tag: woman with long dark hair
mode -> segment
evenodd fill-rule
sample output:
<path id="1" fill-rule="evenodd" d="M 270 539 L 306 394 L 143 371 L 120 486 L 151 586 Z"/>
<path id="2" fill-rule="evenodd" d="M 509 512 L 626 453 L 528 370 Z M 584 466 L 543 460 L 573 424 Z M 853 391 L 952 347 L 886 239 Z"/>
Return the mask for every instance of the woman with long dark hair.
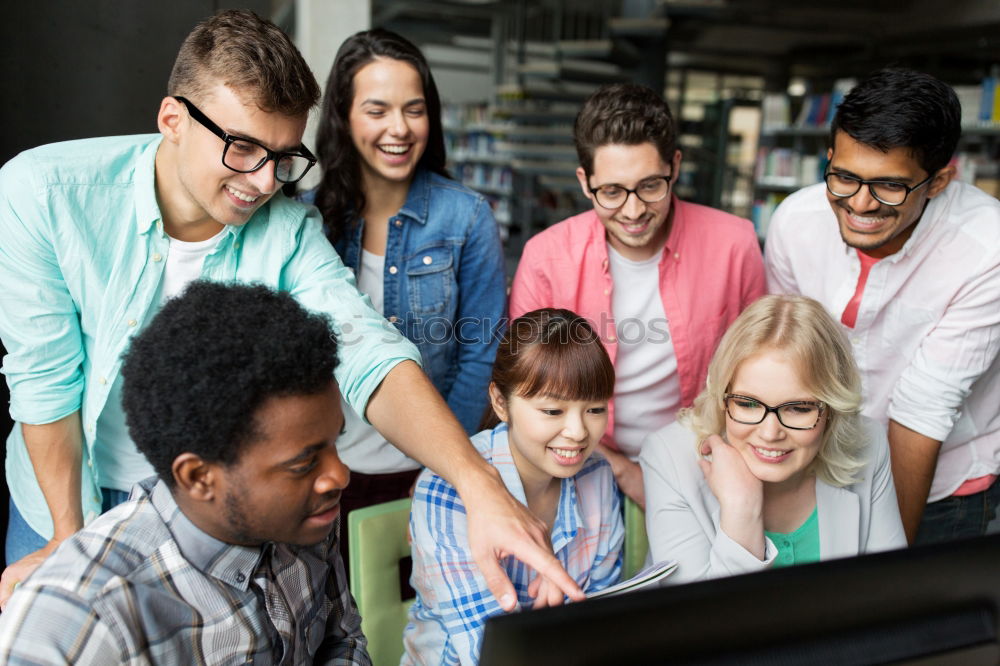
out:
<path id="1" fill-rule="evenodd" d="M 505 275 L 499 232 L 487 199 L 448 177 L 438 92 L 427 62 L 417 47 L 396 33 L 377 28 L 355 34 L 341 45 L 327 81 L 318 136 L 318 155 L 323 176 L 319 186 L 301 197 L 321 209 L 328 237 L 348 267 L 355 271 L 359 289 L 370 297 L 375 308 L 420 348 L 424 369 L 468 433 L 474 433 L 487 403 L 487 385 L 505 310 Z M 344 514 L 355 508 L 406 496 L 420 466 L 386 441 L 359 416 L 346 409 L 347 426 L 337 448 L 354 475 L 342 502 Z M 350 332 L 344 331 L 344 353 L 350 353 Z"/>

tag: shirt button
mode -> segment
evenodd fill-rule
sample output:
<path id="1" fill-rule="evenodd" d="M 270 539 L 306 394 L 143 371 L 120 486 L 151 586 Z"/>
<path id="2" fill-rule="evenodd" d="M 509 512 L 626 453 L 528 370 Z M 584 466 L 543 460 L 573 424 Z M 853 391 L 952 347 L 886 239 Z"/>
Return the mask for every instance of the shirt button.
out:
<path id="1" fill-rule="evenodd" d="M 93 497 L 93 501 L 99 504 L 102 504 L 102 497 L 96 495 Z"/>
<path id="2" fill-rule="evenodd" d="M 608 337 L 609 342 L 615 342 L 616 340 L 616 336 L 612 335 Z"/>
<path id="3" fill-rule="evenodd" d="M 679 260 L 679 253 L 675 253 L 674 256 L 675 260 Z"/>
<path id="4" fill-rule="evenodd" d="M 157 221 L 156 224 L 156 228 L 161 231 L 162 231 L 163 225 L 162 221 Z"/>
<path id="5" fill-rule="evenodd" d="M 234 250 L 239 249 L 241 244 L 240 243 L 239 241 L 235 241 L 233 244 L 233 246 Z"/>
<path id="6" fill-rule="evenodd" d="M 106 378 L 102 376 L 98 380 L 101 385 L 105 385 L 107 384 L 107 380 Z"/>
<path id="7" fill-rule="evenodd" d="M 402 220 L 398 219 L 394 221 L 394 223 L 396 227 L 401 227 L 403 223 L 402 224 Z"/>
<path id="8" fill-rule="evenodd" d="M 128 321 L 128 326 L 130 327 L 134 327 L 137 325 L 137 321 L 133 319 L 132 319 Z"/>
<path id="9" fill-rule="evenodd" d="M 398 271 L 397 267 L 395 266 L 390 266 L 388 270 L 390 274 L 391 274 L 395 275 Z"/>
<path id="10" fill-rule="evenodd" d="M 603 295 L 608 295 L 610 294 L 610 290 L 608 289 L 604 289 L 603 293 L 605 294 Z"/>
<path id="11" fill-rule="evenodd" d="M 429 256 L 425 256 L 422 260 L 423 264 L 428 265 L 432 264 L 432 258 Z"/>
<path id="12" fill-rule="evenodd" d="M 89 468 L 93 468 L 93 461 L 92 459 L 88 459 L 87 463 Z"/>
<path id="13" fill-rule="evenodd" d="M 159 253 L 154 253 L 153 257 L 152 258 L 154 262 L 160 262 L 162 259 L 162 255 Z"/>
<path id="14" fill-rule="evenodd" d="M 391 323 L 395 323 L 399 320 L 398 319 L 395 315 L 388 317 L 388 321 Z"/>
<path id="15" fill-rule="evenodd" d="M 245 581 L 246 576 L 241 572 L 236 574 L 236 580 L 241 583 Z"/>

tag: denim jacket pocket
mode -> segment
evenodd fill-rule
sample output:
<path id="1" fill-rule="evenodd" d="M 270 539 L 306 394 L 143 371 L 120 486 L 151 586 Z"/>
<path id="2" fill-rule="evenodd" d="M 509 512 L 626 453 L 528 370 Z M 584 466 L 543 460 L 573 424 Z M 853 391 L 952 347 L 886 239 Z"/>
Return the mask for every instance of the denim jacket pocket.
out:
<path id="1" fill-rule="evenodd" d="M 442 245 L 420 249 L 407 260 L 406 270 L 411 311 L 417 314 L 445 313 L 451 300 L 455 281 L 453 256 L 450 246 Z"/>

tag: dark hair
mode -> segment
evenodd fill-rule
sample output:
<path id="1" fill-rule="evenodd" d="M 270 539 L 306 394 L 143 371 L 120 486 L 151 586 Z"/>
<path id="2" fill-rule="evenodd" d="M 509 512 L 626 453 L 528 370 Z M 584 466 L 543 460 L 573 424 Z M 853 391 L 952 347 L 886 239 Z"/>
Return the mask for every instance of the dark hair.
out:
<path id="1" fill-rule="evenodd" d="M 573 131 L 574 140 L 580 164 L 588 175 L 592 173 L 594 154 L 597 148 L 610 144 L 638 145 L 649 142 L 655 145 L 663 162 L 671 163 L 677 148 L 677 128 L 669 108 L 662 96 L 646 86 L 628 83 L 604 85 L 587 99 L 575 120 Z"/>
<path id="2" fill-rule="evenodd" d="M 133 339 L 122 364 L 123 406 L 130 435 L 162 480 L 173 487 L 172 463 L 178 455 L 191 451 L 207 461 L 234 464 L 248 445 L 261 437 L 254 414 L 270 396 L 313 395 L 329 388 L 337 361 L 337 342 L 326 317 L 308 312 L 287 293 L 280 293 L 260 285 L 230 285 L 196 280 L 181 295 L 167 302 L 146 329 Z"/>
<path id="3" fill-rule="evenodd" d="M 549 395 L 566 400 L 600 401 L 609 399 L 613 396 L 615 377 L 613 365 L 600 339 L 584 318 L 567 309 L 543 308 L 526 313 L 511 322 L 498 347 L 491 381 L 507 400 L 513 395 L 529 398 L 539 395 Z M 483 428 L 493 427 L 500 421 L 492 409 L 488 408 L 483 423 Z"/>
<path id="4" fill-rule="evenodd" d="M 326 84 L 317 136 L 317 153 L 322 174 L 316 193 L 315 204 L 322 213 L 331 242 L 336 242 L 363 210 L 367 202 L 362 188 L 360 157 L 351 138 L 349 116 L 354 97 L 354 77 L 361 68 L 380 57 L 406 62 L 415 68 L 421 79 L 429 123 L 429 134 L 427 146 L 418 163 L 418 167 L 448 177 L 439 95 L 426 59 L 416 46 L 398 34 L 381 28 L 358 32 L 345 41 L 338 51 Z"/>
<path id="5" fill-rule="evenodd" d="M 927 74 L 907 69 L 887 68 L 875 72 L 857 84 L 844 98 L 838 107 L 831 125 L 830 142 L 834 146 L 837 132 L 843 131 L 856 141 L 884 152 L 900 147 L 909 148 L 922 169 L 932 174 L 947 165 L 954 153 L 961 133 L 961 107 L 956 94 L 950 86 Z"/>
<path id="6" fill-rule="evenodd" d="M 185 39 L 176 58 L 168 83 L 168 95 L 183 95 L 197 101 L 203 98 L 209 87 L 217 80 L 233 88 L 264 111 L 296 116 L 304 115 L 317 103 L 320 93 L 316 80 L 301 54 L 285 33 L 272 23 L 247 10 L 225 10 L 199 23 Z"/>

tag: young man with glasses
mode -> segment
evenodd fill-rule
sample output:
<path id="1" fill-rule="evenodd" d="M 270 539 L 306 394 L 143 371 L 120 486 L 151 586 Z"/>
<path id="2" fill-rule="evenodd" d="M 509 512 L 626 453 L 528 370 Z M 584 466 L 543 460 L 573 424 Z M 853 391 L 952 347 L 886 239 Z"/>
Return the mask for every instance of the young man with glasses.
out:
<path id="1" fill-rule="evenodd" d="M 278 188 L 301 178 L 315 160 L 301 141 L 309 111 L 319 98 L 319 87 L 297 49 L 277 27 L 248 11 L 227 10 L 200 23 L 182 44 L 157 116 L 159 134 L 83 140 L 50 145 L 22 153 L 0 171 L 0 334 L 8 351 L 3 368 L 11 388 L 11 414 L 16 423 L 7 443 L 6 473 L 12 497 L 6 568 L 0 581 L 0 603 L 60 543 L 103 511 L 122 501 L 133 484 L 153 473 L 130 439 L 121 407 L 120 359 L 131 337 L 171 298 L 197 277 L 224 282 L 259 282 L 290 293 L 306 308 L 329 315 L 343 345 L 336 378 L 347 401 L 389 440 L 454 483 L 470 513 L 471 545 L 490 587 L 506 610 L 515 606 L 514 590 L 496 560 L 512 553 L 542 574 L 539 593 L 549 604 L 583 595 L 552 555 L 543 524 L 508 494 L 496 471 L 482 459 L 418 365 L 418 350 L 374 311 L 355 289 L 353 279 L 324 237 L 316 210 L 282 197 Z M 164 411 L 164 422 L 184 417 Z"/>
<path id="2" fill-rule="evenodd" d="M 972 186 L 955 181 L 956 169 L 950 163 L 961 132 L 959 102 L 952 88 L 927 74 L 901 69 L 883 69 L 862 80 L 841 102 L 833 121 L 825 182 L 802 189 L 781 204 L 773 216 L 766 243 L 767 284 L 772 292 L 799 293 L 819 300 L 841 323 L 854 349 L 865 383 L 864 413 L 887 426 L 899 506 L 909 542 L 933 542 L 984 534 L 1000 496 L 1000 408 L 1000 202 Z"/>
<path id="3" fill-rule="evenodd" d="M 636 459 L 646 434 L 673 422 L 677 409 L 690 404 L 703 387 L 709 359 L 726 328 L 748 304 L 764 293 L 763 265 L 753 226 L 747 221 L 717 210 L 679 200 L 672 191 L 680 172 L 681 159 L 675 122 L 663 97 L 651 89 L 632 84 L 603 86 L 586 101 L 574 124 L 574 138 L 580 163 L 576 173 L 584 195 L 593 202 L 593 209 L 561 222 L 531 238 L 526 245 L 513 282 L 510 301 L 511 318 L 540 307 L 567 308 L 587 317 L 601 337 L 616 368 L 616 384 L 607 433 L 600 449 L 611 462 L 618 484 L 629 497 L 644 506 L 643 480 Z"/>

